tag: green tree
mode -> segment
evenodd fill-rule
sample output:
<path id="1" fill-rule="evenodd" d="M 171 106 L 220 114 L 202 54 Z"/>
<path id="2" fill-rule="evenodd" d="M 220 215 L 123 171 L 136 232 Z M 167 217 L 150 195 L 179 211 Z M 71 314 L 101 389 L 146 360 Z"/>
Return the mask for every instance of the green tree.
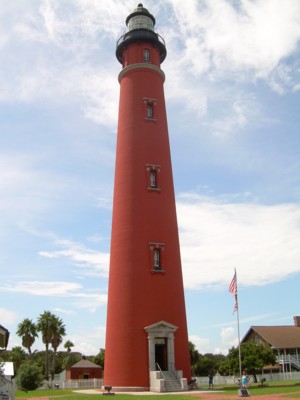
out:
<path id="1" fill-rule="evenodd" d="M 33 352 L 30 358 L 31 358 L 32 362 L 39 366 L 43 374 L 44 377 L 45 375 L 45 352 L 44 350 L 40 351 L 37 351 L 37 350 Z"/>
<path id="2" fill-rule="evenodd" d="M 95 356 L 94 361 L 96 364 L 100 366 L 104 369 L 105 352 L 105 349 L 101 348 L 100 349 L 99 353 Z"/>
<path id="3" fill-rule="evenodd" d="M 62 370 L 66 370 L 70 368 L 70 367 L 76 363 L 81 360 L 81 354 L 77 353 L 71 353 L 66 357 L 64 359 L 62 365 Z"/>
<path id="4" fill-rule="evenodd" d="M 261 343 L 257 344 L 253 341 L 242 343 L 241 347 L 242 369 L 246 369 L 248 373 L 253 375 L 256 383 L 257 381 L 256 374 L 260 372 L 264 366 L 269 365 L 275 365 L 276 361 L 276 357 L 272 349 L 267 345 Z"/>
<path id="5" fill-rule="evenodd" d="M 7 350 L 1 350 L 0 355 L 0 361 L 3 362 L 8 361 L 9 359 L 9 353 L 11 353 Z"/>
<path id="6" fill-rule="evenodd" d="M 200 355 L 197 349 L 196 348 L 195 344 L 193 344 L 190 340 L 189 342 L 190 362 L 191 365 L 192 375 L 196 375 L 196 367 L 199 360 Z"/>
<path id="7" fill-rule="evenodd" d="M 24 361 L 26 360 L 26 353 L 22 347 L 20 346 L 15 346 L 17 347 L 13 347 L 9 353 L 9 361 L 12 361 L 14 364 L 14 370 L 16 374 Z"/>
<path id="8" fill-rule="evenodd" d="M 213 359 L 205 355 L 200 357 L 195 367 L 195 374 L 198 376 L 208 376 L 209 372 L 214 369 L 215 364 Z"/>
<path id="9" fill-rule="evenodd" d="M 191 365 L 193 365 L 197 363 L 199 359 L 199 355 L 200 357 L 198 350 L 196 348 L 195 344 L 194 344 L 190 341 L 189 340 L 189 345 L 190 359 Z"/>
<path id="10" fill-rule="evenodd" d="M 257 373 L 261 371 L 264 366 L 269 365 L 275 365 L 276 361 L 276 357 L 274 353 L 270 347 L 264 344 L 260 343 L 258 344 L 253 341 L 248 342 L 241 344 L 241 357 L 242 369 L 246 369 L 248 374 L 254 376 L 254 381 L 257 381 L 256 377 Z M 239 373 L 239 353 L 238 348 L 232 347 L 229 351 L 227 359 L 226 368 L 233 373 Z"/>
<path id="11" fill-rule="evenodd" d="M 219 368 L 218 370 L 221 375 L 226 375 L 224 376 L 232 375 L 231 367 L 230 363 L 228 359 L 228 357 L 225 357 L 220 364 Z"/>
<path id="12" fill-rule="evenodd" d="M 35 338 L 38 337 L 36 325 L 30 319 L 26 318 L 20 323 L 18 325 L 17 335 L 22 338 L 22 345 L 27 349 L 29 354 L 31 354 L 31 348 L 35 341 Z"/>
<path id="13" fill-rule="evenodd" d="M 200 376 L 208 376 L 211 371 L 216 372 L 220 370 L 220 366 L 226 357 L 221 354 L 217 354 L 207 353 L 203 355 L 199 355 L 199 358 L 197 362 L 194 366 L 194 369 L 195 375 Z"/>
<path id="14" fill-rule="evenodd" d="M 43 380 L 43 376 L 41 372 L 41 369 L 35 363 L 31 362 L 27 362 L 23 363 L 19 370 L 16 378 L 16 382 L 18 387 L 23 390 L 34 390 L 36 389 L 42 384 Z"/>
<path id="15" fill-rule="evenodd" d="M 67 350 L 67 357 L 63 360 L 62 367 L 63 369 L 67 369 L 72 365 L 71 356 L 71 350 L 74 345 L 70 340 L 67 340 L 64 345 L 64 349 L 65 347 Z"/>
<path id="16" fill-rule="evenodd" d="M 54 321 L 52 336 L 51 340 L 51 344 L 54 351 L 54 353 L 52 365 L 52 369 L 51 373 L 52 379 L 54 378 L 55 368 L 55 363 L 56 359 L 57 349 L 62 342 L 63 340 L 63 336 L 65 336 L 66 335 L 65 326 L 63 323 L 63 321 L 59 318 L 55 316 Z"/>
<path id="17" fill-rule="evenodd" d="M 45 345 L 45 380 L 49 380 L 49 346 L 54 340 L 54 345 L 58 347 L 59 337 L 64 335 L 62 334 L 64 326 L 59 318 L 54 314 L 49 311 L 44 311 L 38 318 L 37 325 L 37 329 L 42 335 L 42 340 Z"/>
<path id="18" fill-rule="evenodd" d="M 66 348 L 69 355 L 71 352 L 71 348 L 74 347 L 74 344 L 69 340 L 68 339 L 64 345 L 64 348 Z"/>

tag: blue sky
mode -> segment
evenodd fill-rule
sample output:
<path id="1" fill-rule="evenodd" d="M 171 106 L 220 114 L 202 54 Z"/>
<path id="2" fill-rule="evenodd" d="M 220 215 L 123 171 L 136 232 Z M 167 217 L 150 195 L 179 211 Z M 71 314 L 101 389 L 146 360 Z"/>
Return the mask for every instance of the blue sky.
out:
<path id="1" fill-rule="evenodd" d="M 240 329 L 242 338 L 251 325 L 292 325 L 292 316 L 300 314 L 299 286 L 300 272 L 300 6 L 299 0 L 217 0 L 160 0 L 148 0 L 144 5 L 156 18 L 156 29 L 165 39 L 168 53 L 162 68 L 166 74 L 165 91 L 175 186 L 189 335 L 200 352 L 226 353 L 230 347 L 237 344 L 236 314 L 232 314 L 234 302 L 227 290 L 236 267 L 238 276 Z M 9 349 L 22 343 L 15 334 L 18 324 L 25 318 L 35 319 L 47 309 L 64 319 L 67 332 L 66 340 L 73 340 L 75 350 L 87 355 L 96 354 L 105 344 L 106 303 L 119 88 L 118 76 L 121 66 L 115 58 L 115 41 L 125 31 L 125 18 L 137 5 L 138 1 L 104 0 L 20 0 L 9 2 L 2 0 L 0 6 L 0 257 L 1 272 L 0 293 L 0 323 L 11 331 Z M 32 349 L 44 349 L 39 340 Z"/>

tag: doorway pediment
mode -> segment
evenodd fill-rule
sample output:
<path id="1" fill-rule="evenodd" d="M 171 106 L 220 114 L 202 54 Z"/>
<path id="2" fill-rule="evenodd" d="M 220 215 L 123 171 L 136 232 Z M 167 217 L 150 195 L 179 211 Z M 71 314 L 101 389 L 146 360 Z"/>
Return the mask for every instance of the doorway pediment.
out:
<path id="1" fill-rule="evenodd" d="M 177 328 L 178 327 L 165 321 L 159 321 L 159 322 L 152 324 L 144 328 L 149 334 L 167 334 L 176 332 Z"/>

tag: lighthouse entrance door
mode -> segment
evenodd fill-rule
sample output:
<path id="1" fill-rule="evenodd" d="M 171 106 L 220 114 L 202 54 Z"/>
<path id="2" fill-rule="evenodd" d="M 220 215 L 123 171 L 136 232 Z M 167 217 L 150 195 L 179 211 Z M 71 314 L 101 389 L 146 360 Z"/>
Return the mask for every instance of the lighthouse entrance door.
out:
<path id="1" fill-rule="evenodd" d="M 159 368 L 164 371 L 168 370 L 168 363 L 167 344 L 167 338 L 155 338 L 155 363 L 157 367 L 158 370 Z"/>
<path id="2" fill-rule="evenodd" d="M 174 346 L 174 334 L 178 328 L 171 324 L 164 321 L 160 321 L 152 325 L 145 327 L 145 330 L 148 334 L 149 367 L 149 371 L 155 371 L 160 368 L 161 370 L 168 371 L 173 371 L 175 367 Z"/>

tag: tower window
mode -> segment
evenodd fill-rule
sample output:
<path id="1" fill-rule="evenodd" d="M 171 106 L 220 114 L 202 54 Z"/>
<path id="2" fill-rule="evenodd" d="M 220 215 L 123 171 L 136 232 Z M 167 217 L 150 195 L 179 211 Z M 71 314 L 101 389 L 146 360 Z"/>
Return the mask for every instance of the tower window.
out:
<path id="1" fill-rule="evenodd" d="M 153 116 L 153 104 L 147 104 L 147 118 L 151 118 L 152 120 Z"/>
<path id="2" fill-rule="evenodd" d="M 149 49 L 144 49 L 143 54 L 143 61 L 146 62 L 150 62 L 150 53 Z"/>
<path id="3" fill-rule="evenodd" d="M 151 257 L 151 271 L 156 272 L 163 272 L 165 271 L 163 267 L 163 253 L 165 245 L 166 244 L 162 243 L 151 242 L 149 245 Z"/>
<path id="4" fill-rule="evenodd" d="M 156 171 L 151 171 L 150 174 L 150 187 L 152 188 L 156 188 L 157 186 Z"/>
<path id="5" fill-rule="evenodd" d="M 155 107 L 157 102 L 156 99 L 147 98 L 143 98 L 143 99 L 146 109 L 145 108 L 146 115 L 145 119 L 149 120 L 156 121 L 155 116 Z"/>
<path id="6" fill-rule="evenodd" d="M 160 166 L 158 165 L 150 164 L 146 164 L 147 180 L 147 189 L 150 191 L 160 191 L 159 184 L 159 180 Z"/>
<path id="7" fill-rule="evenodd" d="M 160 249 L 154 249 L 153 253 L 154 265 L 154 269 L 159 269 L 161 268 L 160 259 Z"/>

